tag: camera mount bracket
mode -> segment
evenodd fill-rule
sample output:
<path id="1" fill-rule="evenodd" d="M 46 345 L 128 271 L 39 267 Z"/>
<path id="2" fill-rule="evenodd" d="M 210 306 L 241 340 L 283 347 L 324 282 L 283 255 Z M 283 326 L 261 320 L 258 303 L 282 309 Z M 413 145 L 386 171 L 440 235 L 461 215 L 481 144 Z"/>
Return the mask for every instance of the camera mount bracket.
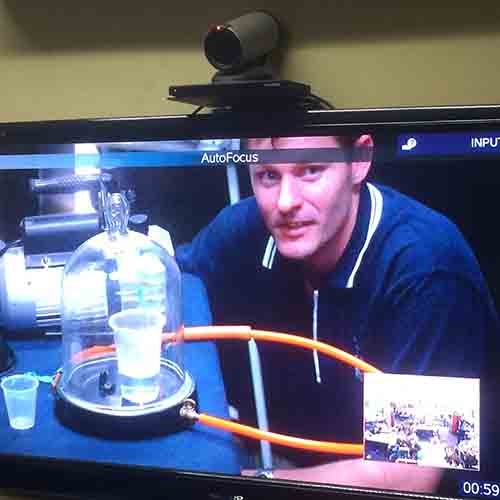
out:
<path id="1" fill-rule="evenodd" d="M 192 104 L 196 106 L 237 111 L 268 111 L 293 109 L 308 109 L 313 99 L 310 86 L 302 83 L 285 80 L 255 80 L 249 81 L 216 82 L 218 83 L 174 86 L 169 87 L 170 100 Z"/>

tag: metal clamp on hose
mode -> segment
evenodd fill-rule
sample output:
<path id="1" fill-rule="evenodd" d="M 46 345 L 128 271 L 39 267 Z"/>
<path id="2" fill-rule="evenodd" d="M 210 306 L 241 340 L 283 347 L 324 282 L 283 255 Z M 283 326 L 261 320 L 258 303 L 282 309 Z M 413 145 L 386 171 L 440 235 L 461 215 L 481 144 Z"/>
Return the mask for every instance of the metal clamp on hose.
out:
<path id="1" fill-rule="evenodd" d="M 200 420 L 199 419 L 199 415 L 196 411 L 196 402 L 192 399 L 186 399 L 183 404 L 180 410 L 180 416 L 189 420 L 196 421 Z"/>

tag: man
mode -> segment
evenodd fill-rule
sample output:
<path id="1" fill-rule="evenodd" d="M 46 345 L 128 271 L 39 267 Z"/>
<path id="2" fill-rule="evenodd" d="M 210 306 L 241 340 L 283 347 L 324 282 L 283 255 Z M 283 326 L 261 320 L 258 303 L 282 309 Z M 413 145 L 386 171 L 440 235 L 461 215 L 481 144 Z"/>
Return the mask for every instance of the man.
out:
<path id="1" fill-rule="evenodd" d="M 252 150 L 303 150 L 331 148 L 335 153 L 330 163 L 302 161 L 250 165 L 250 177 L 255 196 L 223 210 L 189 245 L 178 250 L 178 259 L 182 269 L 200 275 L 206 284 L 216 324 L 241 324 L 311 337 L 314 323 L 318 339 L 355 354 L 385 372 L 468 377 L 479 377 L 485 336 L 496 327 L 496 313 L 475 257 L 456 227 L 445 217 L 391 189 L 365 182 L 371 166 L 371 155 L 359 154 L 373 149 L 372 137 L 366 134 L 356 138 L 324 136 L 252 139 L 245 145 Z M 274 345 L 260 345 L 271 431 L 324 440 L 362 442 L 362 375 L 354 369 L 330 359 L 315 360 L 313 354 Z M 303 469 L 277 472 L 278 477 L 380 487 L 408 488 L 415 479 L 414 489 L 431 490 L 440 475 L 430 469 L 410 474 L 399 466 L 353 461 L 322 465 L 329 457 L 289 450 L 287 457 Z M 221 345 L 221 357 L 229 400 L 239 408 L 243 423 L 252 418 L 251 388 L 242 345 Z"/>

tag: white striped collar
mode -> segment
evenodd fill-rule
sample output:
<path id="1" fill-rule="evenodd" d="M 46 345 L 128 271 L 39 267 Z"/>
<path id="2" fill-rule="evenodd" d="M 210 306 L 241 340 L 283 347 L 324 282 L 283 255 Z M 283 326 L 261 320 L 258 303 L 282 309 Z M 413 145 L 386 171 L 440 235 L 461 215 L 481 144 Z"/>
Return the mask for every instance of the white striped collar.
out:
<path id="1" fill-rule="evenodd" d="M 272 268 L 277 249 L 277 246 L 273 237 L 274 236 L 270 236 L 267 243 L 264 255 L 262 262 L 262 264 L 265 268 L 270 269 Z"/>
<path id="2" fill-rule="evenodd" d="M 353 268 L 346 284 L 346 288 L 352 288 L 354 285 L 354 281 L 357 273 L 361 265 L 363 258 L 379 224 L 381 219 L 383 208 L 383 198 L 381 192 L 374 185 L 367 183 L 368 190 L 370 197 L 370 216 L 366 239 L 359 253 Z M 262 266 L 268 269 L 272 269 L 275 259 L 277 251 L 277 246 L 274 239 L 271 235 L 268 239 L 262 262 Z"/>

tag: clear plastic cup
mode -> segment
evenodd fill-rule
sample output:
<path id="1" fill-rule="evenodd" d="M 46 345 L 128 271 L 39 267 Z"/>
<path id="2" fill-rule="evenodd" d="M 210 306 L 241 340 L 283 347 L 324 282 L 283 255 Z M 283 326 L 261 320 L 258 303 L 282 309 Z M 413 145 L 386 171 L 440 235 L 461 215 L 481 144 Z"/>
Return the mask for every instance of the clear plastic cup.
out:
<path id="1" fill-rule="evenodd" d="M 35 424 L 36 408 L 37 390 L 39 383 L 37 379 L 30 375 L 13 375 L 2 379 L 1 384 L 4 394 L 9 421 L 11 427 L 18 430 L 23 430 L 32 428 Z"/>
<path id="2" fill-rule="evenodd" d="M 109 320 L 109 324 L 114 333 L 120 379 L 121 392 L 122 396 L 129 401 L 140 404 L 151 402 L 158 397 L 159 390 L 158 377 L 160 370 L 161 346 L 162 329 L 165 323 L 165 317 L 159 310 L 143 308 L 133 308 L 114 314 Z"/>

